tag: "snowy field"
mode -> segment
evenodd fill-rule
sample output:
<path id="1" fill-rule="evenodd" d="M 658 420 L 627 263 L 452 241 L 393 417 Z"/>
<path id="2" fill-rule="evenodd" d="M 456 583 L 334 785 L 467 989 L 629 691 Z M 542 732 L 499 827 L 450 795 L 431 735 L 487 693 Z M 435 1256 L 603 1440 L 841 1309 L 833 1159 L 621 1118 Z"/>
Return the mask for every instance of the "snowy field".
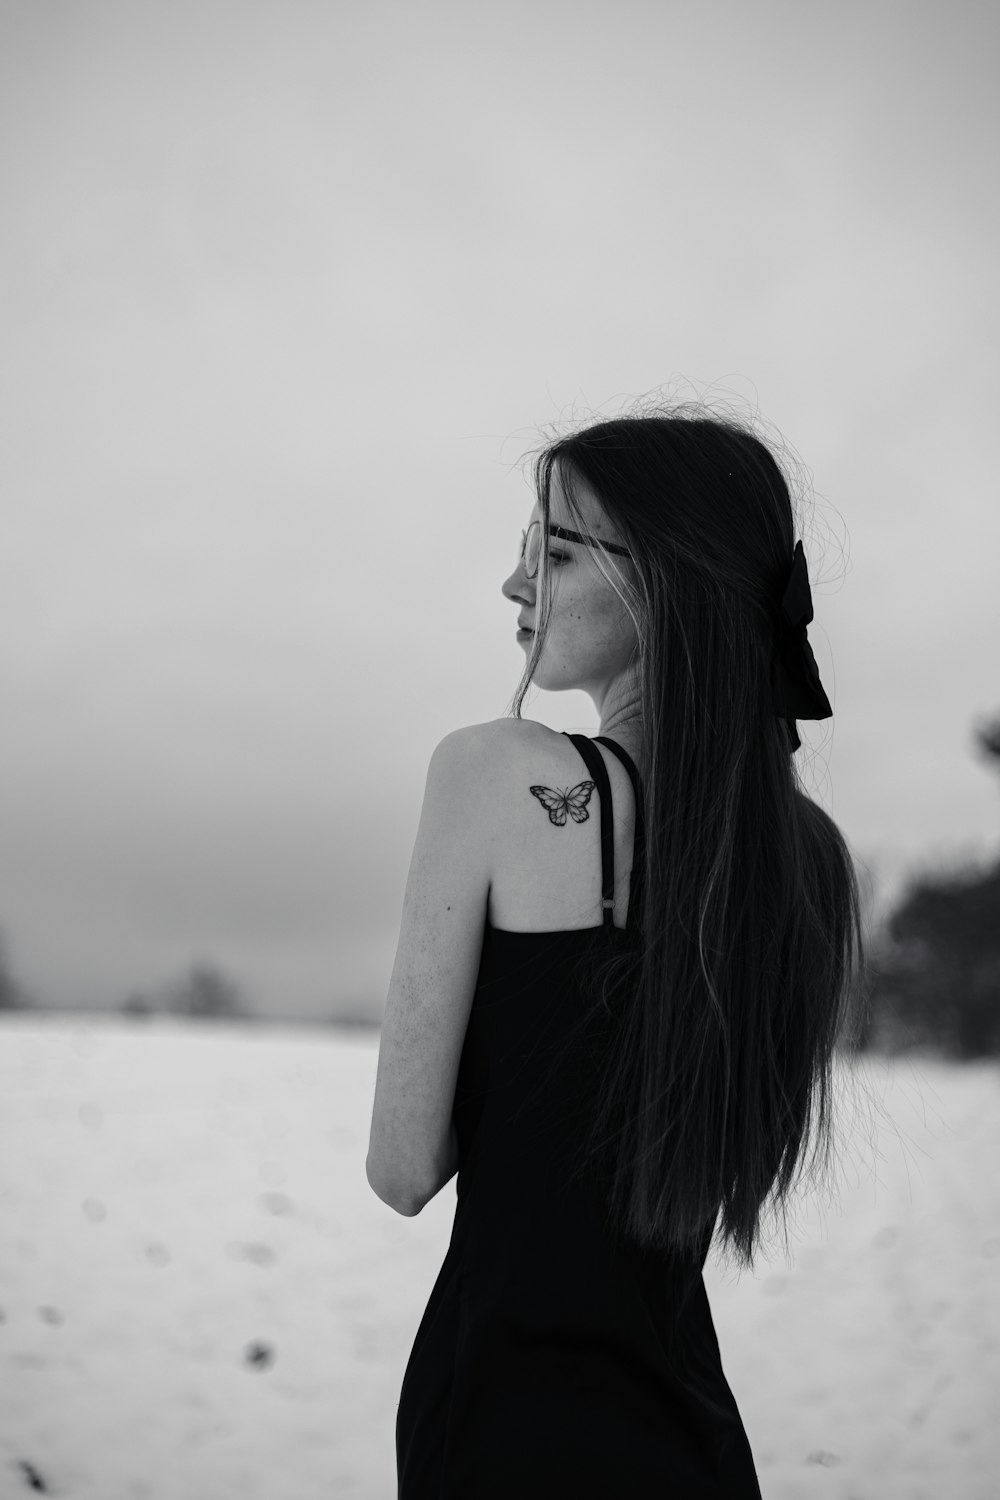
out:
<path id="1" fill-rule="evenodd" d="M 45 1493 L 73 1500 L 391 1500 L 395 1496 L 394 1423 L 404 1364 L 451 1233 L 454 1181 L 413 1220 L 400 1217 L 374 1197 L 364 1176 L 378 1033 L 189 1023 L 179 1020 L 15 1015 L 0 1020 L 0 1497 Z M 789 1257 L 779 1236 L 754 1276 L 720 1268 L 711 1252 L 704 1272 L 726 1370 L 749 1435 L 765 1500 L 998 1500 L 1000 1490 L 1000 1067 L 910 1059 L 864 1061 L 845 1100 L 839 1187 L 833 1197 L 804 1196 L 790 1228 Z"/>

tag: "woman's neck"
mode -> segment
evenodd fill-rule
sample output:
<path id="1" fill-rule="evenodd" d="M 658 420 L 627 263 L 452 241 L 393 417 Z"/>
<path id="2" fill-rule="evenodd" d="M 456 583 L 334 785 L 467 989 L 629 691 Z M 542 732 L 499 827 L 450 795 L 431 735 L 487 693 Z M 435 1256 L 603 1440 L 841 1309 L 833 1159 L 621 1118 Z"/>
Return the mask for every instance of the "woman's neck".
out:
<path id="1" fill-rule="evenodd" d="M 634 763 L 641 779 L 645 780 L 645 770 L 641 726 L 632 721 L 623 720 L 616 725 L 602 724 L 597 733 L 614 740 L 630 757 Z"/>

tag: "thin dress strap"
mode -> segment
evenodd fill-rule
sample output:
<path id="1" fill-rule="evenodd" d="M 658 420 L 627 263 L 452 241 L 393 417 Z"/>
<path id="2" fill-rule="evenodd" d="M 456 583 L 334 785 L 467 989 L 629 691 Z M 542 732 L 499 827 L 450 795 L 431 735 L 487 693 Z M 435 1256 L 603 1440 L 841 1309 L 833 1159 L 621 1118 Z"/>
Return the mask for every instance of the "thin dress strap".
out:
<path id="1" fill-rule="evenodd" d="M 643 880 L 645 868 L 645 824 L 643 787 L 637 768 L 628 753 L 609 736 L 594 736 L 594 742 L 602 744 L 612 751 L 624 765 L 632 782 L 636 812 L 632 867 L 630 878 L 630 889 L 626 930 L 635 932 L 639 928 Z"/>
<path id="2" fill-rule="evenodd" d="M 638 816 L 641 817 L 643 808 L 643 793 L 641 780 L 637 769 L 632 759 L 625 750 L 609 737 L 600 735 L 593 737 L 593 742 L 602 744 L 608 747 L 624 765 L 630 776 L 632 782 Z"/>
<path id="3" fill-rule="evenodd" d="M 565 735 L 573 742 L 584 760 L 597 788 L 600 804 L 602 869 L 602 892 L 603 926 L 613 928 L 614 886 L 614 854 L 612 800 L 610 782 L 602 757 L 587 736 L 563 731 Z"/>

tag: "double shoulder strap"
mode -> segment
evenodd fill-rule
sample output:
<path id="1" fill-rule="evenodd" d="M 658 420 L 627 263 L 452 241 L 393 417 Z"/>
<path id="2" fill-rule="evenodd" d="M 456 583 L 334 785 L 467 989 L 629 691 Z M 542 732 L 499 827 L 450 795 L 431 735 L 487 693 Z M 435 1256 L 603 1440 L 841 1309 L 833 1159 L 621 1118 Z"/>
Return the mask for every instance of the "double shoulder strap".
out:
<path id="1" fill-rule="evenodd" d="M 600 803 L 602 866 L 602 892 L 603 926 L 613 926 L 614 888 L 614 854 L 612 800 L 610 782 L 602 756 L 594 747 L 594 741 L 604 745 L 624 764 L 632 781 L 636 811 L 636 830 L 633 860 L 633 874 L 627 929 L 634 929 L 637 909 L 636 896 L 642 865 L 644 821 L 643 816 L 642 785 L 634 763 L 624 750 L 606 736 L 589 737 L 563 731 L 579 751 L 596 785 Z"/>

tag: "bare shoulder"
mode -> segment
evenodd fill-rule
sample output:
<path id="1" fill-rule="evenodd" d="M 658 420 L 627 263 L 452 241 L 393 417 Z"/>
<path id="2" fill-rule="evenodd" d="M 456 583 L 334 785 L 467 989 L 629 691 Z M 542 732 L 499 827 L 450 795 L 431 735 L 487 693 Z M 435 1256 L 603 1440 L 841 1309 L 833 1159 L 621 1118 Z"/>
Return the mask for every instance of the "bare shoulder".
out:
<path id="1" fill-rule="evenodd" d="M 546 743 L 552 748 L 559 748 L 564 742 L 564 736 L 537 721 L 503 717 L 459 728 L 446 735 L 442 743 L 449 742 L 459 747 L 467 747 L 471 753 L 480 752 L 484 753 L 495 752 L 499 757 L 509 756 L 515 748 L 522 746 L 533 750 Z"/>
<path id="2" fill-rule="evenodd" d="M 507 819 L 517 804 L 515 791 L 526 775 L 537 780 L 539 775 L 555 776 L 579 761 L 578 753 L 565 736 L 536 721 L 511 718 L 501 718 L 455 729 L 443 738 L 434 751 L 439 779 L 456 787 L 460 781 L 468 794 L 466 800 L 477 805 L 487 819 L 499 808 Z"/>
<path id="3" fill-rule="evenodd" d="M 451 732 L 440 744 L 448 746 L 452 753 L 463 759 L 474 759 L 482 769 L 487 767 L 497 772 L 521 768 L 527 761 L 543 752 L 550 760 L 554 756 L 565 757 L 568 746 L 565 736 L 537 721 L 505 717 L 464 727 Z"/>

